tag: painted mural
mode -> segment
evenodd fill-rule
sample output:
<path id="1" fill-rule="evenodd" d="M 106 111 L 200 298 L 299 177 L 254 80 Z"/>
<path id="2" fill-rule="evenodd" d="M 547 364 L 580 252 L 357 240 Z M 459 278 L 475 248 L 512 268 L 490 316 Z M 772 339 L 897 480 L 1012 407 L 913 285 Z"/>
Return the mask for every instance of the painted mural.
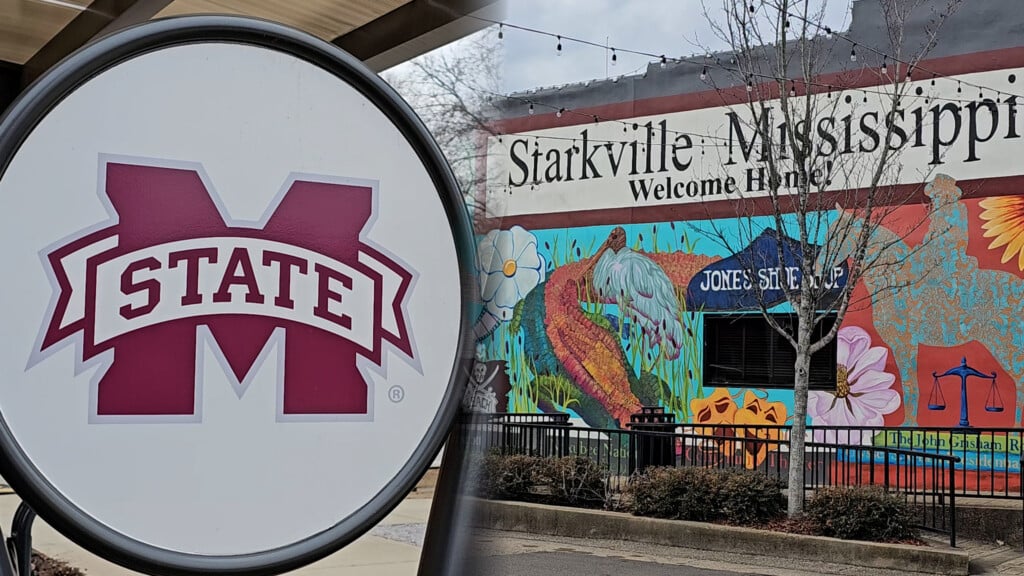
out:
<path id="1" fill-rule="evenodd" d="M 731 255 L 704 235 L 706 221 L 672 222 L 529 230 L 516 226 L 479 236 L 480 297 L 484 304 L 477 330 L 480 366 L 498 366 L 496 379 L 507 392 L 496 401 L 509 412 L 568 412 L 581 426 L 618 428 L 643 406 L 661 406 L 698 430 L 723 424 L 785 424 L 791 419 L 793 396 L 787 389 L 707 388 L 702 378 L 703 314 L 729 305 L 700 295 L 695 279 L 702 271 L 720 269 Z M 926 194 L 945 206 L 918 232 L 901 240 L 897 232 L 884 229 L 879 234 L 890 234 L 898 266 L 886 272 L 910 287 L 870 299 L 868 289 L 884 279 L 869 276 L 855 291 L 865 303 L 850 310 L 837 337 L 837 380 L 835 389 L 810 392 L 807 423 L 818 425 L 957 427 L 966 416 L 973 427 L 1019 427 L 1024 394 L 1024 331 L 1019 327 L 1024 297 L 1024 198 L 1013 196 L 967 199 L 952 177 L 937 176 L 926 188 Z M 816 440 L 860 444 L 880 443 L 882 434 L 817 432 Z M 983 376 L 962 379 L 952 371 L 963 361 Z M 906 206 L 900 213 L 919 222 L 924 212 L 921 206 Z M 825 216 L 832 222 L 852 215 L 835 211 Z M 827 281 L 840 282 L 844 272 L 838 269 Z M 718 229 L 735 224 L 725 220 L 713 223 Z M 764 230 L 774 228 L 765 217 Z M 904 446 L 915 441 L 910 432 Z"/>

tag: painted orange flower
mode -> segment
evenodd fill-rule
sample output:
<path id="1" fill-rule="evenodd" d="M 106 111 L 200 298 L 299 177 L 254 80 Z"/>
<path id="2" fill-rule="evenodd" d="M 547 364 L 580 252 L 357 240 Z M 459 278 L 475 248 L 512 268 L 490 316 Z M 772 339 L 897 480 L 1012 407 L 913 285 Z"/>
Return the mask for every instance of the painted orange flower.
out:
<path id="1" fill-rule="evenodd" d="M 748 390 L 745 394 L 742 408 L 736 413 L 735 424 L 770 426 L 785 424 L 787 419 L 787 410 L 785 404 L 781 402 L 769 402 Z M 749 428 L 738 430 L 738 434 L 745 438 L 757 439 L 754 441 L 747 441 L 742 443 L 745 456 L 745 464 L 747 468 L 754 468 L 762 463 L 770 452 L 778 452 L 779 444 L 759 440 L 778 440 L 780 436 L 780 428 Z"/>
<path id="2" fill-rule="evenodd" d="M 985 222 L 982 228 L 986 230 L 984 237 L 993 239 L 988 248 L 995 249 L 1005 246 L 1001 260 L 1003 264 L 1016 257 L 1018 261 L 1018 268 L 1024 272 L 1024 197 L 1017 196 L 987 197 L 978 204 L 984 209 L 980 216 Z"/>

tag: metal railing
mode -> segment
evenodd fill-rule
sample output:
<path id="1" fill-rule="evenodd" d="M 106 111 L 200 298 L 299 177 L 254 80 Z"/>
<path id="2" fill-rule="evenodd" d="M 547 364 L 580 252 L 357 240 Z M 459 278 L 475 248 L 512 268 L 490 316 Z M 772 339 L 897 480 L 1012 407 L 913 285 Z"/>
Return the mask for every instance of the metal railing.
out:
<path id="1" fill-rule="evenodd" d="M 565 420 L 544 422 L 543 416 L 522 422 L 519 415 L 492 414 L 476 416 L 466 421 L 474 450 L 549 457 L 586 456 L 607 471 L 610 491 L 621 491 L 632 476 L 650 466 L 690 466 L 757 470 L 786 483 L 789 467 L 789 428 L 776 426 L 687 427 L 684 432 L 582 428 L 573 427 Z M 822 487 L 872 484 L 903 496 L 915 512 L 915 522 L 919 528 L 949 535 L 951 547 L 956 543 L 956 499 L 958 495 L 959 456 L 904 448 L 847 443 L 810 441 L 805 443 L 805 488 L 810 493 Z"/>

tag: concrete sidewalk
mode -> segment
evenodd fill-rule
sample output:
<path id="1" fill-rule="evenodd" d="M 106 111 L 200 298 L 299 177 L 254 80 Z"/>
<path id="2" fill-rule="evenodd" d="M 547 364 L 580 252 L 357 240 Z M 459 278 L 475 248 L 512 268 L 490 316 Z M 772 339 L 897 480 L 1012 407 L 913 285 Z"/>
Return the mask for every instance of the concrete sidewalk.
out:
<path id="1" fill-rule="evenodd" d="M 416 576 L 425 527 L 431 503 L 429 495 L 418 496 L 414 494 L 405 500 L 378 526 L 344 549 L 318 562 L 291 573 L 296 575 L 381 576 Z M 90 553 L 65 538 L 37 517 L 33 529 L 33 547 L 44 554 L 64 561 L 93 575 L 100 576 L 136 575 L 140 573 L 122 568 Z M 9 534 L 11 520 L 20 502 L 19 497 L 7 489 L 0 493 L 0 517 L 5 535 Z"/>

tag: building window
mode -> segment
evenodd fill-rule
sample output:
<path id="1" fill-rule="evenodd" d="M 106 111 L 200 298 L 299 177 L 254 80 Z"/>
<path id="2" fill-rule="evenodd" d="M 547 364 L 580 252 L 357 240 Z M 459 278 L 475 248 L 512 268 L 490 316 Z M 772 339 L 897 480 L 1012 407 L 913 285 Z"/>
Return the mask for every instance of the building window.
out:
<path id="1" fill-rule="evenodd" d="M 704 386 L 774 388 L 792 388 L 795 380 L 795 349 L 759 314 L 740 315 L 704 315 L 704 359 L 703 368 Z M 810 388 L 832 390 L 836 384 L 836 338 L 811 357 Z M 796 315 L 774 314 L 775 321 L 795 333 Z M 831 328 L 835 321 L 835 317 L 827 317 L 818 324 L 813 339 L 818 339 Z"/>

